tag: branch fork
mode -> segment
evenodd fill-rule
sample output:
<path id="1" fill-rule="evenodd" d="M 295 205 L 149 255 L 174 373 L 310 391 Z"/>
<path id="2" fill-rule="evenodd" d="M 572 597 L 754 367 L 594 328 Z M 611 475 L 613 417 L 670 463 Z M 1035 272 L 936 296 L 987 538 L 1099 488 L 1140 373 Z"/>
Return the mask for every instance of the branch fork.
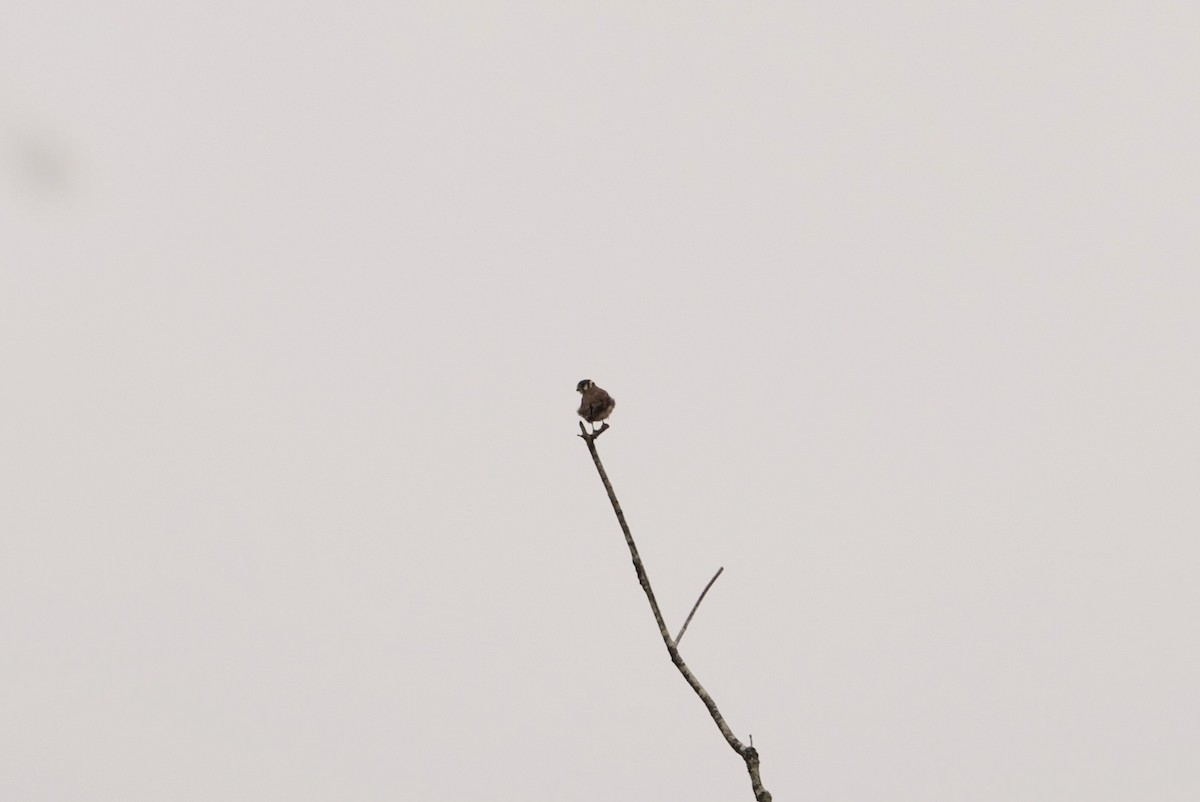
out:
<path id="1" fill-rule="evenodd" d="M 581 433 L 579 436 L 589 442 L 589 444 L 611 427 L 607 422 L 603 422 L 601 427 L 598 430 L 594 429 L 589 433 L 585 428 L 582 420 L 579 424 Z"/>

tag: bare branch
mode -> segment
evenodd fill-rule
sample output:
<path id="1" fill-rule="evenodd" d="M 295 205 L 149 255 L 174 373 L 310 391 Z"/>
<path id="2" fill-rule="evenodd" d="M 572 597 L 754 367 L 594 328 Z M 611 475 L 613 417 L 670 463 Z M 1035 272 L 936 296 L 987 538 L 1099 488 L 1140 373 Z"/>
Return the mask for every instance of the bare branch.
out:
<path id="1" fill-rule="evenodd" d="M 720 567 L 713 577 L 709 581 L 704 588 L 687 617 L 679 632 L 673 641 L 677 647 L 681 639 L 700 604 L 708 591 L 723 571 L 723 567 Z"/>
<path id="2" fill-rule="evenodd" d="M 772 796 L 763 786 L 760 777 L 758 752 L 754 747 L 745 745 L 733 734 L 712 698 L 699 682 L 682 658 L 667 629 L 636 546 L 610 481 L 599 457 L 593 441 L 607 428 L 607 424 L 593 434 L 589 434 L 580 422 L 581 436 L 585 441 L 601 479 L 624 535 L 639 582 L 648 600 L 662 639 L 673 663 L 706 707 L 722 735 L 732 748 L 744 761 L 750 776 L 756 802 L 771 802 Z M 715 575 L 709 586 L 716 580 Z"/>
<path id="3" fill-rule="evenodd" d="M 673 648 L 673 644 L 647 576 L 623 513 L 594 444 L 594 440 L 607 428 L 607 423 L 595 434 L 587 435 L 581 421 L 580 428 L 584 439 L 587 445 L 625 537 L 639 582 L 647 597 L 664 642 L 669 648 Z"/>

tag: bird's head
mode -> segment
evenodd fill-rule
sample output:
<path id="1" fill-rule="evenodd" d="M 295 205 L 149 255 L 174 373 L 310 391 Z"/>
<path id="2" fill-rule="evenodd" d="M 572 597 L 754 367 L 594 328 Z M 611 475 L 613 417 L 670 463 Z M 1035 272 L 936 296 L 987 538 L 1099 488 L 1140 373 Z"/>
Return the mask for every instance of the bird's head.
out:
<path id="1" fill-rule="evenodd" d="M 578 382 L 576 390 L 580 393 L 585 392 L 593 386 L 592 380 L 585 379 Z"/>

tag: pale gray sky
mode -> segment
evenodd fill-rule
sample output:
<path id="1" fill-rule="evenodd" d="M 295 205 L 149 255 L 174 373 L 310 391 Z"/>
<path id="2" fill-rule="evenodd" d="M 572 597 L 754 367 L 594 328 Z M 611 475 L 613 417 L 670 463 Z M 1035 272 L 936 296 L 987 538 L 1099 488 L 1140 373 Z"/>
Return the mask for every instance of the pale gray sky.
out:
<path id="1" fill-rule="evenodd" d="M 1200 797 L 1200 500 L 1200 11 L 1186 3 L 718 3 L 92 2 L 7 3 L 0 15 L 0 798 L 7 800 L 750 800 L 747 773 L 667 659 L 575 421 L 576 381 L 591 377 L 619 400 L 600 447 L 673 630 L 716 567 L 725 566 L 682 647 L 740 737 L 755 736 L 767 787 L 782 800 L 1194 800 Z"/>

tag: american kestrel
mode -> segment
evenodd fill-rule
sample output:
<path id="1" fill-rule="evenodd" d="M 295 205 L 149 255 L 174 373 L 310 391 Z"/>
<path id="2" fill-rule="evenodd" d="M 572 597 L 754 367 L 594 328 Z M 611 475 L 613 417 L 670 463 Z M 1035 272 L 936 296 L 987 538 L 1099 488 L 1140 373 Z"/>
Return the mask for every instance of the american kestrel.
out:
<path id="1" fill-rule="evenodd" d="M 615 400 L 604 390 L 588 379 L 583 379 L 577 385 L 576 391 L 582 394 L 581 403 L 578 412 L 579 416 L 593 425 L 591 429 L 595 430 L 594 424 L 607 418 L 615 408 Z"/>

